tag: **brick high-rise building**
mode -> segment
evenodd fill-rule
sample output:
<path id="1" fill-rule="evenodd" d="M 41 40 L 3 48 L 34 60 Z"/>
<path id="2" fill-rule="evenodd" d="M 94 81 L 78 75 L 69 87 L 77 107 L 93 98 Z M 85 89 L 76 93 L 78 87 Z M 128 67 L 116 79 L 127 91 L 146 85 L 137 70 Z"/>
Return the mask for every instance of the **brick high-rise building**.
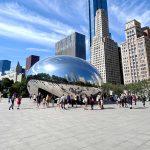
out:
<path id="1" fill-rule="evenodd" d="M 103 9 L 99 9 L 98 11 L 97 9 L 95 20 L 95 36 L 93 37 L 91 49 L 91 64 L 95 66 L 99 71 L 100 72 L 104 83 L 110 83 L 119 84 L 121 83 L 120 74 L 119 55 L 118 47 L 117 43 L 112 40 L 110 36 L 108 22 L 108 17 L 106 13 Z"/>
<path id="2" fill-rule="evenodd" d="M 125 42 L 121 44 L 122 61 L 123 67 L 124 84 L 134 83 L 145 79 L 149 79 L 150 77 L 150 28 L 148 27 L 141 28 L 141 23 L 135 20 L 129 21 L 131 22 L 126 23 L 126 27 L 125 32 L 126 36 L 126 40 Z"/>
<path id="3" fill-rule="evenodd" d="M 26 70 L 29 70 L 35 63 L 39 61 L 40 57 L 39 59 L 39 56 L 32 55 L 26 58 Z"/>

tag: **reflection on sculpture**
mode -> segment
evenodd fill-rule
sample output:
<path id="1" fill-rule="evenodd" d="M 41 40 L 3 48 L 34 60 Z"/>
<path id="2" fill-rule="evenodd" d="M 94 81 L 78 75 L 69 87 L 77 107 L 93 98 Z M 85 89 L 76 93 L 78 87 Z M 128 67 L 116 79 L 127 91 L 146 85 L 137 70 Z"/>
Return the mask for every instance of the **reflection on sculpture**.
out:
<path id="1" fill-rule="evenodd" d="M 37 63 L 28 71 L 27 75 L 28 81 L 29 79 L 30 86 L 32 86 L 31 81 L 41 81 L 49 83 L 62 84 L 64 84 L 73 88 L 72 86 L 75 85 L 79 86 L 78 88 L 85 86 L 86 87 L 95 87 L 95 88 L 100 86 L 102 81 L 99 73 L 94 67 L 84 60 L 83 60 L 79 58 L 68 56 L 56 56 L 54 57 L 50 57 L 41 61 L 40 61 Z M 43 89 L 40 84 L 39 82 L 37 85 L 37 88 L 39 88 L 39 86 Z M 51 93 L 52 93 L 48 87 L 47 91 Z M 32 90 L 29 90 L 30 94 L 31 93 L 30 91 Z"/>

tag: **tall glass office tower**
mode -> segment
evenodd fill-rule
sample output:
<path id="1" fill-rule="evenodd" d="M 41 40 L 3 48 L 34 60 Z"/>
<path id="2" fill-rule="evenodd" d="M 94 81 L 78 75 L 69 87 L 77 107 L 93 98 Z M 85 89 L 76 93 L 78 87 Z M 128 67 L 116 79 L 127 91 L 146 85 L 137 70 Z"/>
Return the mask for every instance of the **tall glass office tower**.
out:
<path id="1" fill-rule="evenodd" d="M 107 0 L 88 0 L 88 8 L 89 22 L 89 29 L 90 43 L 90 47 L 92 43 L 92 39 L 95 35 L 95 21 L 96 11 L 99 9 L 104 9 L 104 10 L 108 17 L 107 2 Z"/>

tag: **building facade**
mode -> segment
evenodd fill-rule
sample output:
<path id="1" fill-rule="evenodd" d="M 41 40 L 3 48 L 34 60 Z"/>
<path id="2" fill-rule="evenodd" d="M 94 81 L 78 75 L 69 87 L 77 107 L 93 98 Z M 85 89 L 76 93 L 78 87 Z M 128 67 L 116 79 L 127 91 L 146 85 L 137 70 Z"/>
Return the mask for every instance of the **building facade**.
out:
<path id="1" fill-rule="evenodd" d="M 117 43 L 111 39 L 109 32 L 108 19 L 107 15 L 103 9 L 99 9 L 98 11 L 97 9 L 95 20 L 95 36 L 93 37 L 91 49 L 91 64 L 95 66 L 99 71 L 103 80 L 104 83 L 115 83 L 113 84 L 121 83 L 120 74 L 119 56 L 118 47 Z"/>
<path id="2" fill-rule="evenodd" d="M 68 36 L 60 41 L 56 43 L 55 48 L 56 52 L 54 53 L 57 55 L 68 55 L 81 58 L 84 59 L 86 59 L 86 48 L 85 39 L 85 35 L 84 35 L 76 32 Z"/>
<path id="3" fill-rule="evenodd" d="M 11 61 L 7 60 L 0 60 L 0 71 L 1 75 L 4 75 L 5 73 L 5 71 L 9 71 L 11 66 Z"/>
<path id="4" fill-rule="evenodd" d="M 35 63 L 39 61 L 40 57 L 38 56 L 32 55 L 26 58 L 26 70 L 29 70 Z"/>
<path id="5" fill-rule="evenodd" d="M 21 82 L 24 75 L 24 74 L 19 73 L 21 74 L 16 74 L 18 73 L 14 70 L 9 70 L 11 71 L 7 71 L 5 75 L 1 75 L 0 77 L 0 81 L 5 78 L 7 78 L 14 81 L 15 82 Z"/>
<path id="6" fill-rule="evenodd" d="M 121 49 L 122 48 L 118 47 L 119 59 L 120 73 L 121 84 L 124 84 L 123 72 L 122 61 Z"/>
<path id="7" fill-rule="evenodd" d="M 99 9 L 104 9 L 104 10 L 106 14 L 108 19 L 107 1 L 108 0 L 88 0 L 88 9 L 89 23 L 89 31 L 90 41 L 90 45 L 91 47 L 93 37 L 95 36 L 95 23 L 96 11 Z"/>
<path id="8" fill-rule="evenodd" d="M 5 74 L 0 76 L 0 81 L 5 78 L 7 78 L 14 81 L 15 82 L 21 82 L 23 77 L 25 76 L 25 69 L 23 68 L 22 67 L 18 61 L 16 68 L 15 69 L 11 69 L 11 70 L 5 72 Z"/>
<path id="9" fill-rule="evenodd" d="M 150 28 L 148 27 L 146 27 L 142 28 L 140 22 L 136 21 L 137 20 L 133 20 L 127 23 L 126 24 L 125 32 L 126 36 L 126 40 L 125 42 L 121 44 L 121 48 L 122 58 L 123 69 L 124 83 L 127 84 L 133 83 L 150 78 Z"/>

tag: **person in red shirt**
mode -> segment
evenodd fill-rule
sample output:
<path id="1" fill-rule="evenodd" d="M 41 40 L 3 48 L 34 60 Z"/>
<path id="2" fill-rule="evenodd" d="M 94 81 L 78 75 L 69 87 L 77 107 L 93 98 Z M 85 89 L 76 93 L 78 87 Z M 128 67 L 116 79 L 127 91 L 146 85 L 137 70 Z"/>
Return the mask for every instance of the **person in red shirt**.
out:
<path id="1" fill-rule="evenodd" d="M 22 97 L 21 96 L 17 98 L 17 109 L 21 109 L 20 108 Z"/>

